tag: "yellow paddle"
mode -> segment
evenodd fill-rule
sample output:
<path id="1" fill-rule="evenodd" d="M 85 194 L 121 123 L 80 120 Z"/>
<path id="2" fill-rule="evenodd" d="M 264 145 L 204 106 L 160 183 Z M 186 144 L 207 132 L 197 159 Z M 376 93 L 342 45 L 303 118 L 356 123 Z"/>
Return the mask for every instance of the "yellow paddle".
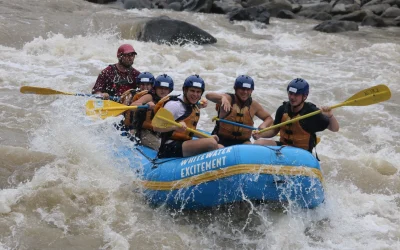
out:
<path id="1" fill-rule="evenodd" d="M 241 127 L 252 130 L 258 130 L 256 129 L 258 128 L 249 126 L 242 124 L 241 124 L 234 122 L 223 119 L 221 119 L 217 117 L 213 117 L 212 120 L 213 121 L 218 121 L 229 124 Z M 316 140 L 316 144 L 318 144 L 321 140 L 321 138 L 317 136 Z M 279 132 L 276 136 L 280 136 Z"/>
<path id="2" fill-rule="evenodd" d="M 391 98 L 391 93 L 389 88 L 385 85 L 378 85 L 367 89 L 362 90 L 351 97 L 344 102 L 335 105 L 330 107 L 332 109 L 337 108 L 343 106 L 366 106 L 388 100 Z M 283 122 L 255 132 L 258 133 L 262 133 L 285 125 L 303 119 L 313 116 L 322 112 L 320 109 L 311 113 Z"/>
<path id="3" fill-rule="evenodd" d="M 148 108 L 148 105 L 136 106 L 128 106 L 121 104 L 108 100 L 89 100 L 86 104 L 86 115 L 90 116 L 94 116 L 98 115 L 103 119 L 104 119 L 111 116 L 117 116 L 128 110 L 134 110 L 140 108 Z"/>
<path id="4" fill-rule="evenodd" d="M 176 122 L 171 112 L 164 108 L 160 108 L 162 109 L 159 109 L 152 121 L 152 125 L 153 127 L 162 128 L 168 128 L 174 126 L 182 127 L 181 123 Z M 201 132 L 197 130 L 189 128 L 187 128 L 187 130 L 197 135 L 199 135 L 206 138 L 211 138 L 212 136 Z"/>
<path id="5" fill-rule="evenodd" d="M 24 94 L 30 94 L 49 95 L 66 95 L 83 96 L 99 98 L 103 98 L 101 97 L 103 96 L 90 94 L 78 93 L 74 93 L 64 92 L 47 88 L 38 87 L 30 86 L 23 86 L 20 88 L 20 92 Z M 119 97 L 110 96 L 109 98 L 112 100 L 117 101 L 119 101 Z"/>

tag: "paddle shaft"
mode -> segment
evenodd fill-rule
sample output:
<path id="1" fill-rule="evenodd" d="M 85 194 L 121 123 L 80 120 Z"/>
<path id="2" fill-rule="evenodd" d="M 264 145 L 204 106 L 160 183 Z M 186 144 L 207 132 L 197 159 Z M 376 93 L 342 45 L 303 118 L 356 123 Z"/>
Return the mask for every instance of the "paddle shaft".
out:
<path id="1" fill-rule="evenodd" d="M 188 129 L 188 131 L 193 133 L 194 134 L 199 135 L 206 138 L 211 138 L 213 137 L 209 135 L 201 132 L 200 131 L 189 128 L 186 128 L 187 131 Z M 162 116 L 159 116 L 157 117 L 167 122 L 175 125 L 179 127 L 183 127 L 183 125 L 177 122 L 171 120 Z"/>
<path id="2" fill-rule="evenodd" d="M 75 93 L 72 93 L 60 91 L 48 88 L 37 87 L 31 86 L 23 86 L 20 88 L 20 92 L 24 94 L 30 94 L 49 95 L 65 95 L 82 96 L 98 98 L 103 98 L 101 95 L 95 94 Z M 116 96 L 110 96 L 109 99 L 115 101 L 119 101 L 120 97 Z"/>
<path id="3" fill-rule="evenodd" d="M 140 106 L 132 106 L 116 107 L 106 107 L 98 108 L 94 108 L 93 111 L 106 111 L 117 110 L 121 110 L 121 112 L 128 110 L 131 110 L 143 108 L 147 108 L 150 106 L 146 105 L 142 105 Z"/>
<path id="4" fill-rule="evenodd" d="M 225 123 L 230 124 L 232 125 L 241 127 L 252 130 L 257 130 L 257 128 L 253 127 L 247 125 L 234 122 L 228 120 L 222 119 L 216 117 L 211 120 L 214 120 Z"/>
<path id="5" fill-rule="evenodd" d="M 100 99 L 104 99 L 102 98 L 104 97 L 98 94 L 94 95 L 96 94 L 90 94 L 80 93 L 76 93 L 72 95 L 77 96 L 81 96 L 92 97 Z M 109 96 L 109 98 L 110 100 L 118 102 L 120 99 L 120 97 L 116 96 Z"/>

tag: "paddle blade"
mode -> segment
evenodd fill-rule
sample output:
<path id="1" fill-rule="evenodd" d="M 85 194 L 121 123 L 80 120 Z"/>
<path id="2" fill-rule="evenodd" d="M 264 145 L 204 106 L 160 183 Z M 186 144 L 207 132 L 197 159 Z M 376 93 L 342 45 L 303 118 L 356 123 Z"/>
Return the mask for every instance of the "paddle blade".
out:
<path id="1" fill-rule="evenodd" d="M 47 88 L 36 87 L 30 86 L 23 86 L 20 88 L 20 92 L 24 94 L 32 94 L 49 95 L 61 94 L 66 95 L 73 95 L 75 94 L 64 92 L 63 92 Z"/>
<path id="2" fill-rule="evenodd" d="M 152 120 L 152 125 L 153 127 L 162 128 L 168 128 L 174 126 L 180 126 L 182 125 L 174 121 L 175 120 L 173 116 L 169 111 L 164 108 L 160 108 Z"/>
<path id="3" fill-rule="evenodd" d="M 135 109 L 138 107 L 136 106 L 128 106 L 117 103 L 112 101 L 106 100 L 89 100 L 86 104 L 86 115 L 91 116 L 98 116 L 102 119 L 113 116 L 117 116 L 123 113 L 124 111 L 129 110 Z"/>
<path id="4" fill-rule="evenodd" d="M 351 97 L 341 104 L 331 107 L 334 108 L 341 106 L 365 106 L 369 105 L 374 104 L 388 100 L 391 98 L 391 92 L 389 88 L 385 85 L 379 85 L 366 89 L 365 89 L 357 93 Z"/>

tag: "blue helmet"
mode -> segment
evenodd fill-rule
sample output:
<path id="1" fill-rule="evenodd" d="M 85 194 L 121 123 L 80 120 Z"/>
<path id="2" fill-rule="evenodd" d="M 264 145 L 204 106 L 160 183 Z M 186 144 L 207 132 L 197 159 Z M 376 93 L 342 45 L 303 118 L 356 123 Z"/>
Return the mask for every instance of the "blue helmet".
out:
<path id="1" fill-rule="evenodd" d="M 159 87 L 167 87 L 171 90 L 169 91 L 173 91 L 174 87 L 174 83 L 172 78 L 166 74 L 161 74 L 163 75 L 159 75 L 155 80 L 155 82 L 153 86 L 154 88 Z"/>
<path id="2" fill-rule="evenodd" d="M 205 89 L 205 83 L 203 79 L 198 75 L 194 75 L 187 77 L 184 82 L 183 87 L 183 88 L 188 87 L 196 87 L 202 89 L 203 93 Z"/>
<path id="3" fill-rule="evenodd" d="M 144 72 L 142 73 L 141 73 L 137 76 L 136 81 L 137 84 L 150 83 L 153 85 L 154 85 L 155 79 L 153 75 L 154 74 L 152 74 L 148 72 Z"/>
<path id="4" fill-rule="evenodd" d="M 296 78 L 291 81 L 287 87 L 287 92 L 291 92 L 297 94 L 309 95 L 309 85 L 307 81 L 301 78 Z"/>
<path id="5" fill-rule="evenodd" d="M 252 78 L 246 75 L 241 75 L 237 77 L 234 84 L 234 88 L 246 88 L 254 90 L 254 82 Z"/>

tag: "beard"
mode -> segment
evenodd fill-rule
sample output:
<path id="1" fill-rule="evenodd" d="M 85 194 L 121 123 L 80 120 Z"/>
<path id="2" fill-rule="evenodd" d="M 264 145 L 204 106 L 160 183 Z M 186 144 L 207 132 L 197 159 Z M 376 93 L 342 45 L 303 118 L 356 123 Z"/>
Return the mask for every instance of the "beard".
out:
<path id="1" fill-rule="evenodd" d="M 119 60 L 120 65 L 127 69 L 129 69 L 133 64 L 133 62 L 127 62 L 124 60 Z"/>

